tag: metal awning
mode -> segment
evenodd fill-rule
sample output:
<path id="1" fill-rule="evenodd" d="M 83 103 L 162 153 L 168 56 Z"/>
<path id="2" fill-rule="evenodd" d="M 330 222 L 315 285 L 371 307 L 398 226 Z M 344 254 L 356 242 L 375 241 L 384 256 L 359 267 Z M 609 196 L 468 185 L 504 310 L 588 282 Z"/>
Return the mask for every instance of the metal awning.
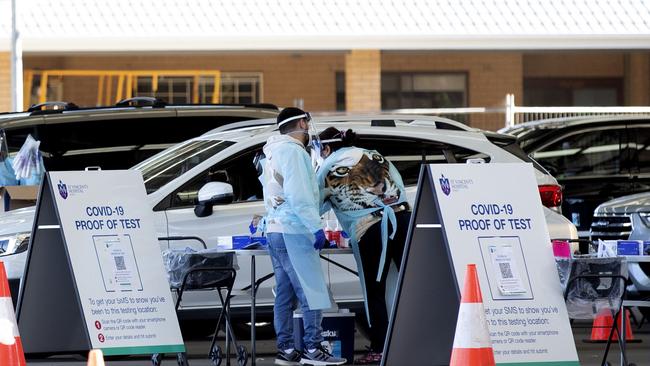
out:
<path id="1" fill-rule="evenodd" d="M 650 41 L 650 2 L 635 0 L 403 0 L 386 1 L 366 0 L 309 0 L 299 1 L 275 0 L 20 0 L 19 19 L 24 51 L 30 53 L 178 51 L 348 50 L 353 49 L 409 50 L 556 50 L 579 49 L 647 49 Z M 0 0 L 0 49 L 8 49 L 10 0 Z"/>

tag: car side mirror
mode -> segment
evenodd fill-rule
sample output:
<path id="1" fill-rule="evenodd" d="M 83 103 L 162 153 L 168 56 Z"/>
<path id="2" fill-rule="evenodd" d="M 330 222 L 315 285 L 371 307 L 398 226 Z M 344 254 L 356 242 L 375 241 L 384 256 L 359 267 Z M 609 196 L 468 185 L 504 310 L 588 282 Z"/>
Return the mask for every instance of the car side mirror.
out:
<path id="1" fill-rule="evenodd" d="M 212 214 L 214 205 L 222 205 L 232 203 L 234 199 L 233 188 L 230 184 L 222 182 L 209 182 L 200 189 L 198 193 L 198 203 L 195 207 L 194 212 L 197 217 L 206 217 Z"/>

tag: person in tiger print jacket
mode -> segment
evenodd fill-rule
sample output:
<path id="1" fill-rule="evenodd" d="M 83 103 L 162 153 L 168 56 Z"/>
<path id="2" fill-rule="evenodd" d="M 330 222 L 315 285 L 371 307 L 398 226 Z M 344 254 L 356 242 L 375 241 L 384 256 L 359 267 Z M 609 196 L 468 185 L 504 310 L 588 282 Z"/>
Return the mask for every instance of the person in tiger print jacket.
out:
<path id="1" fill-rule="evenodd" d="M 371 328 L 370 337 L 371 345 L 367 355 L 355 361 L 355 364 L 375 364 L 381 361 L 388 321 L 387 286 L 387 277 L 391 260 L 399 271 L 411 214 L 409 209 L 401 176 L 393 164 L 377 151 L 353 147 L 357 135 L 351 130 L 343 131 L 330 127 L 319 134 L 321 162 L 317 172 L 317 179 L 321 195 L 321 214 L 332 208 L 344 230 L 350 235 L 353 252 L 356 260 L 365 300 L 367 318 Z"/>

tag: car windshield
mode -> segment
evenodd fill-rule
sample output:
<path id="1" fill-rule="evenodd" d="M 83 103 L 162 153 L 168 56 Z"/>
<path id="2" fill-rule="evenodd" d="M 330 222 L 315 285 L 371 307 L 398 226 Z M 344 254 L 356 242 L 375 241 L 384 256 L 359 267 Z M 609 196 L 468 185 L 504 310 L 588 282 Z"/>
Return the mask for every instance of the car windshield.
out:
<path id="1" fill-rule="evenodd" d="M 216 154 L 235 143 L 231 141 L 221 140 L 196 140 L 168 149 L 149 160 L 133 168 L 142 172 L 146 190 L 148 194 L 155 192 L 161 187 L 188 171 L 215 154 Z"/>

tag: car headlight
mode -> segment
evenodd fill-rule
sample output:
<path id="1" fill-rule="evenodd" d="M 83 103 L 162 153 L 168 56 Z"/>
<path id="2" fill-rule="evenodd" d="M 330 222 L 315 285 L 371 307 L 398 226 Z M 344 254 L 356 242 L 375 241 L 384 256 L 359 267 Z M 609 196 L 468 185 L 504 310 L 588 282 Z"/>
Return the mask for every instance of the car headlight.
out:
<path id="1" fill-rule="evenodd" d="M 0 236 L 0 257 L 15 254 L 21 253 L 26 251 L 28 247 L 31 233 L 19 233 L 14 235 L 6 236 Z"/>

